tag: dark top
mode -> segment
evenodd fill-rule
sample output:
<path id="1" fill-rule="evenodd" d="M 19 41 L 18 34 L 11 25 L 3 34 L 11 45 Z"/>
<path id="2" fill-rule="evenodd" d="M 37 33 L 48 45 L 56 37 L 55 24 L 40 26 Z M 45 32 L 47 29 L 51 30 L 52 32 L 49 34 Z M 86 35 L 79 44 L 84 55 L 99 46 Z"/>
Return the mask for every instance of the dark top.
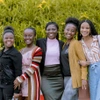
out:
<path id="1" fill-rule="evenodd" d="M 43 54 L 42 55 L 42 59 L 40 65 L 40 70 L 41 76 L 43 74 L 44 70 L 44 65 L 46 52 L 46 48 L 47 38 L 41 38 L 43 39 L 39 39 L 36 41 L 36 45 L 40 47 L 41 47 Z M 59 51 L 60 49 L 60 55 L 61 53 L 62 47 L 64 43 L 62 41 L 58 40 L 59 44 L 59 49 L 60 47 Z M 61 55 L 60 58 L 61 60 Z M 59 66 L 61 67 L 61 65 Z M 63 68 L 61 68 L 61 69 L 62 69 Z M 62 72 L 62 71 L 61 70 L 61 72 Z"/>
<path id="2" fill-rule="evenodd" d="M 7 51 L 4 52 L 4 48 L 1 52 L 0 50 L 0 87 L 5 87 L 7 85 L 13 85 L 13 82 L 18 75 L 19 77 L 22 73 L 22 57 L 21 53 L 17 51 L 14 47 L 9 48 Z M 17 89 L 16 88 L 15 93 L 18 93 L 20 91 Z"/>
<path id="3" fill-rule="evenodd" d="M 64 76 L 71 76 L 69 64 L 68 51 L 68 49 L 69 45 L 65 45 L 61 53 L 61 59 L 62 65 L 62 69 Z"/>

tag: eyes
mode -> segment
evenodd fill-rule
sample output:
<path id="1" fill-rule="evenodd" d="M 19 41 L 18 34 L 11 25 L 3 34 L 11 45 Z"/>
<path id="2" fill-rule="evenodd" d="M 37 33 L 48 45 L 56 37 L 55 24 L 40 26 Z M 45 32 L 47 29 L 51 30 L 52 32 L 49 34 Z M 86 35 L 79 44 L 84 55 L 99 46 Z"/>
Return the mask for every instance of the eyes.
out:
<path id="1" fill-rule="evenodd" d="M 47 28 L 46 32 L 47 31 L 57 31 L 57 29 L 55 28 Z"/>
<path id="2" fill-rule="evenodd" d="M 30 38 L 34 36 L 32 35 L 24 35 L 25 38 L 29 37 Z"/>
<path id="3" fill-rule="evenodd" d="M 67 31 L 70 32 L 68 31 L 72 32 L 76 32 L 76 30 L 72 29 L 66 29 L 66 31 Z"/>
<path id="4" fill-rule="evenodd" d="M 87 27 L 81 26 L 81 29 L 90 29 L 90 27 Z"/>
<path id="5" fill-rule="evenodd" d="M 14 37 L 4 37 L 4 39 L 14 39 Z"/>

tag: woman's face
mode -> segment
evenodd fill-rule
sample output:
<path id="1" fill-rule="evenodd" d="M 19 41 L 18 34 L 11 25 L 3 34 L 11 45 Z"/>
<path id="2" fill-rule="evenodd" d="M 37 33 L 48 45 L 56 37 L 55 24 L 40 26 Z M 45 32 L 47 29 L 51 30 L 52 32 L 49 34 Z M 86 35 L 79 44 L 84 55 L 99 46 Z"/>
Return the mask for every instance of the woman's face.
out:
<path id="1" fill-rule="evenodd" d="M 77 30 L 75 25 L 70 23 L 66 25 L 64 30 L 64 34 L 68 41 L 69 40 L 70 40 L 74 38 L 74 34 L 75 35 Z"/>
<path id="2" fill-rule="evenodd" d="M 49 25 L 48 26 L 46 29 L 46 32 L 47 36 L 49 39 L 53 39 L 56 38 L 57 34 L 58 31 L 56 26 L 53 24 Z"/>
<path id="3" fill-rule="evenodd" d="M 5 48 L 9 49 L 9 48 L 13 46 L 14 42 L 14 35 L 10 32 L 8 32 L 4 34 L 3 37 L 3 41 Z"/>
<path id="4" fill-rule="evenodd" d="M 24 32 L 24 40 L 26 44 L 26 45 L 30 45 L 33 44 L 34 38 L 35 38 L 34 33 L 32 29 L 26 29 Z"/>
<path id="5" fill-rule="evenodd" d="M 82 37 L 86 37 L 90 35 L 91 31 L 90 28 L 90 26 L 87 22 L 83 22 L 81 25 L 80 30 L 81 35 L 82 33 Z"/>

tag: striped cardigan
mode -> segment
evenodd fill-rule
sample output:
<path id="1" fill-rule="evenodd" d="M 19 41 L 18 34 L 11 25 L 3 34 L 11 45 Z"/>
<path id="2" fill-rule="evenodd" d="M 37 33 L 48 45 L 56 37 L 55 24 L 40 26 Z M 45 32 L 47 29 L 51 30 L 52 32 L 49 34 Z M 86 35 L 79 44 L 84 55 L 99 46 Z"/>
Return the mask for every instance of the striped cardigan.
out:
<path id="1" fill-rule="evenodd" d="M 31 62 L 30 66 L 26 71 L 26 72 L 21 75 L 22 76 L 17 77 L 17 80 L 21 83 L 26 79 L 28 78 L 28 100 L 40 100 L 40 76 L 39 63 L 41 62 L 42 56 L 42 52 L 41 48 L 36 46 L 33 51 L 32 54 L 32 64 Z"/>

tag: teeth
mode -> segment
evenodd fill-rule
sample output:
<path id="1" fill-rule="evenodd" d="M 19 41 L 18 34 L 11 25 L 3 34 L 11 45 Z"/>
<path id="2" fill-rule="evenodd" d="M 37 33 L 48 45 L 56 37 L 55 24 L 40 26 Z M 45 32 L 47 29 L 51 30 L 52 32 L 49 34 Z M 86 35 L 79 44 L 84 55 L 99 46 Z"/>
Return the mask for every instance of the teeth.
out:
<path id="1" fill-rule="evenodd" d="M 7 42 L 7 44 L 11 44 L 11 42 Z"/>
<path id="2" fill-rule="evenodd" d="M 50 34 L 48 35 L 53 36 L 53 34 Z"/>

